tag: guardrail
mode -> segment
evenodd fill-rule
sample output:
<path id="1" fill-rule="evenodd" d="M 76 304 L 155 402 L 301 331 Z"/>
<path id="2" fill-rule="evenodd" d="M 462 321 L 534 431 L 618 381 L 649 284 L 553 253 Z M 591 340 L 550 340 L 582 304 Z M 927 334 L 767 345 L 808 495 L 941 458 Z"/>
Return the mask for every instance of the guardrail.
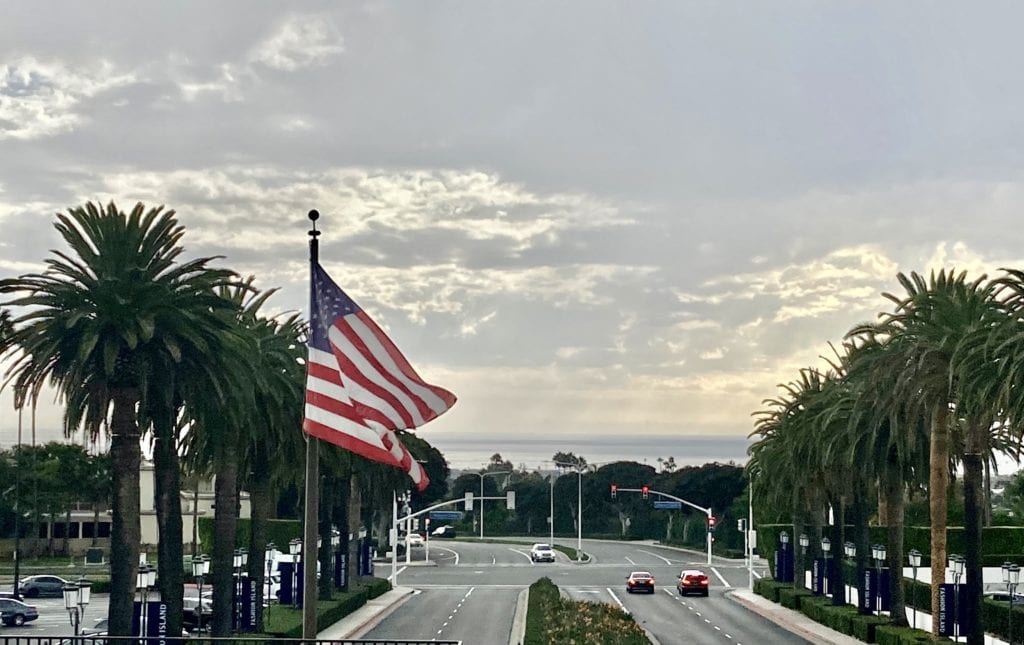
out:
<path id="1" fill-rule="evenodd" d="M 15 636 L 0 634 L 0 645 L 261 645 L 265 644 L 270 645 L 461 645 L 463 641 L 415 639 L 363 639 L 331 640 L 270 638 L 226 637 L 220 638 L 189 638 L 153 637 L 149 638 L 100 636 L 57 636 L 49 637 L 27 636 Z"/>

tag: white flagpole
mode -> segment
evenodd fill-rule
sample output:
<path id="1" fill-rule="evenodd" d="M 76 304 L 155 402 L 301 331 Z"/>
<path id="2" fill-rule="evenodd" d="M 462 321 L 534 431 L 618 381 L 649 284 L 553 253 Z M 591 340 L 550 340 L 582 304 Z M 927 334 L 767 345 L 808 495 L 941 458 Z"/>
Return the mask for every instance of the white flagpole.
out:
<path id="1" fill-rule="evenodd" d="M 393 490 L 393 517 L 391 533 L 391 547 L 392 587 L 397 587 L 397 556 L 398 534 L 398 519 L 397 494 Z"/>

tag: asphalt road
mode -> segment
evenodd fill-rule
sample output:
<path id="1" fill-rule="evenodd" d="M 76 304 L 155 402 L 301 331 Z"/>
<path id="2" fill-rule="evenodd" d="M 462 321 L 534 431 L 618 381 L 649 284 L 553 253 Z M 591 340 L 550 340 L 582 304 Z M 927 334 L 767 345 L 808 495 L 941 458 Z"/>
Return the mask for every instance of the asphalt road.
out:
<path id="1" fill-rule="evenodd" d="M 425 549 L 414 549 L 412 567 L 400 562 L 398 584 L 415 588 L 418 592 L 363 637 L 368 638 L 430 638 L 461 640 L 465 643 L 508 643 L 518 592 L 545 575 L 552 579 L 568 597 L 580 600 L 603 602 L 624 608 L 663 645 L 678 643 L 751 645 L 765 643 L 789 644 L 806 642 L 726 597 L 730 588 L 747 586 L 748 572 L 741 562 L 716 557 L 709 568 L 704 554 L 635 543 L 583 541 L 584 551 L 594 556 L 590 564 L 578 565 L 559 553 L 556 563 L 532 563 L 528 557 L 529 545 L 476 543 L 447 540 L 430 541 L 430 561 L 437 566 L 424 565 Z M 705 572 L 710 578 L 710 597 L 679 596 L 674 586 L 680 570 L 694 567 Z M 630 571 L 650 571 L 658 581 L 655 594 L 626 594 L 624 581 Z M 390 576 L 390 565 L 376 565 L 376 575 Z M 555 541 L 574 547 L 576 541 Z"/>
<path id="2" fill-rule="evenodd" d="M 39 612 L 39 618 L 20 627 L 0 625 L 0 637 L 5 636 L 43 637 L 66 636 L 72 633 L 72 626 L 62 598 L 36 598 L 34 599 L 25 599 L 26 604 L 35 606 Z M 80 624 L 80 628 L 87 630 L 92 628 L 98 621 L 107 617 L 109 596 L 105 594 L 92 594 L 90 603 L 86 608 L 83 619 Z"/>

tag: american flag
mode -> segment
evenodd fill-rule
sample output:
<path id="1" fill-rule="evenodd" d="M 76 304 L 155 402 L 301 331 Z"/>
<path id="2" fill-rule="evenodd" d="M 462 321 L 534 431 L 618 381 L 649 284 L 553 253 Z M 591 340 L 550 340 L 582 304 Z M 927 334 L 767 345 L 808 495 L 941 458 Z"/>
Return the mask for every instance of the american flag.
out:
<path id="1" fill-rule="evenodd" d="M 401 468 L 408 473 L 419 490 L 423 490 L 429 482 L 425 472 L 401 442 L 395 431 L 421 426 L 449 409 L 457 399 L 451 392 L 424 382 L 393 343 L 365 312 L 334 282 L 318 263 L 313 269 L 313 281 L 304 431 L 308 434 L 346 449 L 368 459 Z"/>

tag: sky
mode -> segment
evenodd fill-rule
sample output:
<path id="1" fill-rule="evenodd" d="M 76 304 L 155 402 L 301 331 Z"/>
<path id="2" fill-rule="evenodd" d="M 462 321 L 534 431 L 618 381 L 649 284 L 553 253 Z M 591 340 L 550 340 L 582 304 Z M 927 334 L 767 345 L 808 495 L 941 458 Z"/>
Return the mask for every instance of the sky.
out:
<path id="1" fill-rule="evenodd" d="M 344 289 L 384 327 L 425 379 L 457 393 L 456 407 L 418 432 L 443 450 L 470 462 L 493 448 L 509 458 L 542 439 L 586 456 L 614 446 L 624 456 L 691 458 L 685 441 L 723 440 L 727 458 L 742 459 L 754 412 L 803 366 L 819 366 L 848 329 L 888 308 L 882 292 L 899 292 L 897 273 L 955 268 L 974 276 L 1024 264 L 1020 214 L 1024 199 L 1024 91 L 1018 81 L 1024 7 L 1015 3 L 709 2 L 326 2 L 24 3 L 3 0 L 0 11 L 0 277 L 38 270 L 58 241 L 53 215 L 90 200 L 172 207 L 188 231 L 183 241 L 188 257 L 223 255 L 219 263 L 278 291 L 269 311 L 305 310 L 308 286 L 307 210 L 320 210 L 321 262 Z M 0 445 L 12 444 L 17 420 L 7 391 L 0 393 Z M 47 432 L 60 426 L 60 403 L 42 400 L 37 423 Z"/>

